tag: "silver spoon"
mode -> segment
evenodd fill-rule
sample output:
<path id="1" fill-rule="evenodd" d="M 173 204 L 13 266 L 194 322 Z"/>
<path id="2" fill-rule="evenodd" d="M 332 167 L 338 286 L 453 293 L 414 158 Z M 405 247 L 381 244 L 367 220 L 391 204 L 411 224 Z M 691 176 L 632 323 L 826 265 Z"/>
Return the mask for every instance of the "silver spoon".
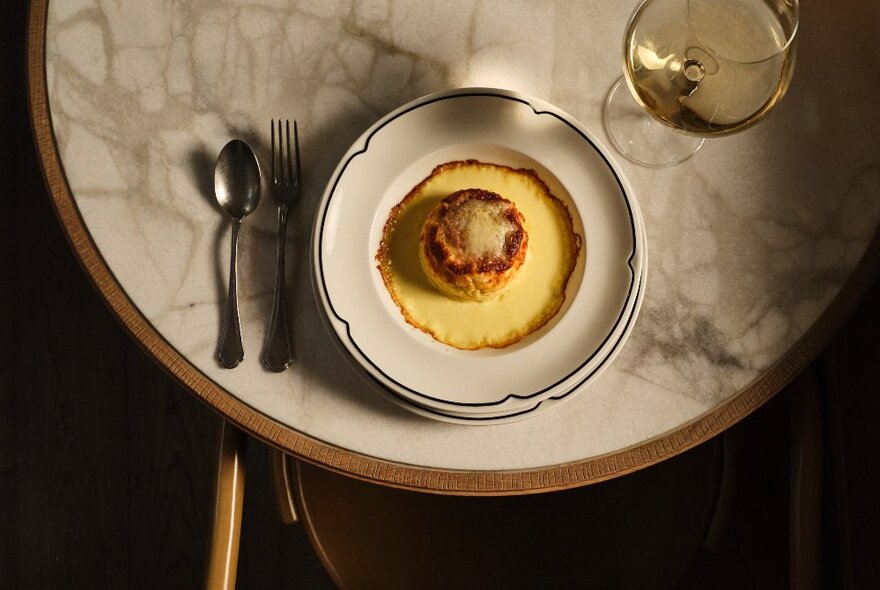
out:
<path id="1" fill-rule="evenodd" d="M 218 349 L 218 359 L 224 368 L 235 368 L 244 359 L 237 298 L 237 255 L 239 230 L 243 219 L 258 206 L 261 195 L 261 176 L 258 162 L 251 148 L 243 141 L 235 139 L 225 145 L 218 156 L 215 169 L 215 192 L 218 203 L 232 219 L 232 227 L 231 256 L 226 311 Z"/>

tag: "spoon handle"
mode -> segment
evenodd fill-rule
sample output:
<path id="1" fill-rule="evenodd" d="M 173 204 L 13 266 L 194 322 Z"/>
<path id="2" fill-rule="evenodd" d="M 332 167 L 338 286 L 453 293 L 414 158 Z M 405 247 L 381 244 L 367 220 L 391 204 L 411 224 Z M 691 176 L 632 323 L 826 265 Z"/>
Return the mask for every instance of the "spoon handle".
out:
<path id="1" fill-rule="evenodd" d="M 263 360 L 266 367 L 272 371 L 277 372 L 284 371 L 293 361 L 292 345 L 287 318 L 285 268 L 285 250 L 288 209 L 287 205 L 280 205 L 278 209 L 278 236 L 275 287 L 272 311 L 267 336 L 266 347 Z"/>
<path id="2" fill-rule="evenodd" d="M 232 229 L 231 254 L 226 310 L 218 351 L 218 358 L 223 368 L 234 368 L 243 360 L 244 354 L 241 336 L 240 322 L 237 297 L 237 263 L 238 239 L 241 223 L 240 219 L 233 219 Z"/>

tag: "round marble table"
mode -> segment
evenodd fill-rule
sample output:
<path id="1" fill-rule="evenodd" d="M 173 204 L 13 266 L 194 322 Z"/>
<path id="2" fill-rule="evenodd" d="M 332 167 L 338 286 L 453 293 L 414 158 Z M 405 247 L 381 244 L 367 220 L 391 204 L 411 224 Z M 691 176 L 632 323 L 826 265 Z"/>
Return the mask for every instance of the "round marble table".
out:
<path id="1" fill-rule="evenodd" d="M 819 352 L 874 278 L 880 257 L 876 228 L 880 219 L 880 116 L 869 71 L 878 6 L 867 1 L 850 4 L 845 12 L 807 2 L 803 7 L 797 70 L 789 94 L 769 118 L 748 132 L 710 142 L 686 164 L 663 170 L 644 169 L 618 158 L 639 200 L 646 224 L 650 263 L 642 312 L 622 353 L 586 391 L 533 418 L 503 425 L 463 426 L 425 419 L 392 405 L 369 390 L 341 356 L 321 320 L 309 279 L 310 232 L 318 201 L 340 156 L 370 124 L 407 101 L 437 90 L 470 86 L 505 88 L 543 99 L 568 112 L 607 144 L 601 120 L 603 98 L 620 73 L 620 40 L 631 5 L 600 2 L 337 0 L 171 1 L 36 0 L 30 18 L 28 64 L 32 113 L 37 145 L 61 223 L 102 297 L 145 351 L 194 394 L 247 432 L 302 459 L 354 476 L 394 486 L 449 493 L 521 493 L 559 489 L 621 475 L 684 451 L 730 426 L 769 399 Z M 272 297 L 275 208 L 265 203 L 246 221 L 241 241 L 239 285 L 246 360 L 234 371 L 220 368 L 214 356 L 225 298 L 229 224 L 213 202 L 213 159 L 231 137 L 243 137 L 266 163 L 269 119 L 279 117 L 299 120 L 305 185 L 288 234 L 289 315 L 293 318 L 296 362 L 286 373 L 269 373 L 259 362 Z"/>

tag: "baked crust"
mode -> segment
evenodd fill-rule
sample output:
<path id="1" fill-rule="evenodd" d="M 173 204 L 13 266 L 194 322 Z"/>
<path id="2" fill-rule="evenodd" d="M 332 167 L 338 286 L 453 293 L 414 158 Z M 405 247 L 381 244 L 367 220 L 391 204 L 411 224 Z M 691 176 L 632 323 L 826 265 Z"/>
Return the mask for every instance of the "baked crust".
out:
<path id="1" fill-rule="evenodd" d="M 420 234 L 420 261 L 432 284 L 446 294 L 463 299 L 482 300 L 500 295 L 508 287 L 525 261 L 528 245 L 528 237 L 523 216 L 512 202 L 493 192 L 476 188 L 458 190 L 444 199 L 428 214 Z"/>

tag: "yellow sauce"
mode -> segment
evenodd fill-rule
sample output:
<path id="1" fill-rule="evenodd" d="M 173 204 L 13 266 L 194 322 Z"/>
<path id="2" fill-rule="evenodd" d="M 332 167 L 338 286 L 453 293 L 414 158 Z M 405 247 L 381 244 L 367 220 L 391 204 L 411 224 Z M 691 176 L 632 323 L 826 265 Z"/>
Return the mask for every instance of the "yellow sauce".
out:
<path id="1" fill-rule="evenodd" d="M 439 341 L 461 349 L 508 346 L 544 325 L 559 311 L 565 298 L 565 289 L 576 262 L 581 243 L 580 236 L 574 233 L 570 213 L 563 203 L 553 196 L 533 171 L 472 161 L 439 165 L 430 176 L 412 190 L 393 210 L 385 227 L 381 245 L 376 257 L 385 284 L 407 321 Z M 419 258 L 419 236 L 426 216 L 442 199 L 456 191 L 469 188 L 479 188 L 496 193 L 512 201 L 523 216 L 529 239 L 526 261 L 508 290 L 497 298 L 483 301 L 470 301 L 453 298 L 442 293 L 430 283 L 422 268 Z"/>

